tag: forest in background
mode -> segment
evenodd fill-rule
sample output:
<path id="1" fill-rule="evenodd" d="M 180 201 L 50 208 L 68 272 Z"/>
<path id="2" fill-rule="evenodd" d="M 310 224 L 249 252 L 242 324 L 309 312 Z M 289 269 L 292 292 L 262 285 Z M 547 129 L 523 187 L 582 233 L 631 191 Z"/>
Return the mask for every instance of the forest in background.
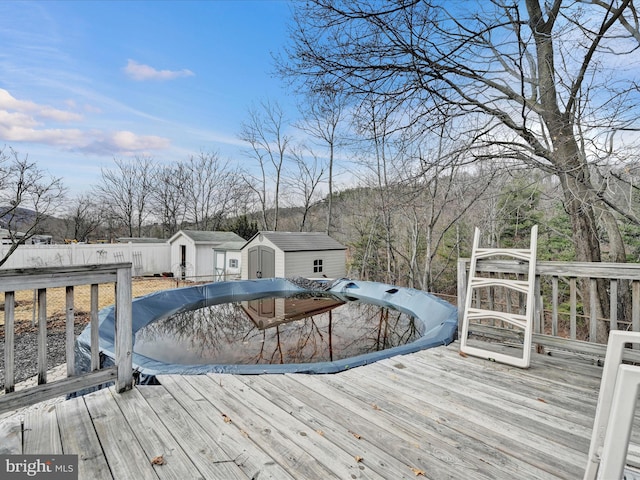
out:
<path id="1" fill-rule="evenodd" d="M 348 276 L 359 279 L 385 282 L 448 294 L 456 294 L 456 259 L 469 256 L 474 227 L 481 228 L 483 245 L 500 247 L 527 246 L 532 225 L 539 224 L 538 259 L 566 261 L 575 259 L 570 221 L 565 210 L 557 181 L 532 170 L 506 171 L 491 161 L 481 168 L 462 168 L 432 174 L 429 170 L 415 176 L 409 169 L 394 169 L 395 180 L 382 187 L 373 171 L 361 186 L 344 189 L 333 194 L 330 235 L 348 247 Z M 157 189 L 166 183 L 154 181 L 130 183 L 119 180 L 114 184 L 127 183 L 121 189 L 107 188 L 107 180 L 95 187 L 94 193 L 69 201 L 67 214 L 41 222 L 37 232 L 51 234 L 58 243 L 71 239 L 82 242 L 113 241 L 123 237 L 168 238 L 180 229 L 234 231 L 248 240 L 257 230 L 271 230 L 277 213 L 272 207 L 262 212 L 255 203 L 250 203 L 251 191 L 241 184 L 248 178 L 235 171 L 230 176 L 238 179 L 237 192 L 215 175 L 208 176 L 214 184 L 202 188 L 214 211 L 196 202 L 189 204 L 187 192 L 171 194 Z M 329 199 L 317 194 L 305 205 L 286 195 L 291 187 L 289 178 L 283 192 L 286 199 L 278 211 L 278 231 L 326 231 Z M 628 262 L 640 262 L 640 227 L 622 222 Z M 640 199 L 636 196 L 624 197 L 636 191 L 620 189 L 620 201 L 628 201 L 632 208 Z M 142 179 L 142 175 L 125 175 L 111 170 L 105 179 Z M 220 161 L 215 154 L 196 157 L 203 163 Z M 130 172 L 139 161 L 121 162 L 119 167 Z M 148 171 L 165 172 L 151 161 L 145 160 Z M 168 198 L 176 198 L 175 209 L 162 209 Z M 144 183 L 151 186 L 145 200 L 139 200 Z M 134 205 L 147 205 L 140 221 L 139 209 Z M 606 254 L 606 233 L 603 229 L 600 233 Z M 31 223 L 35 217 L 22 215 L 23 221 Z M 160 215 L 163 211 L 175 213 L 164 218 Z M 196 187 L 193 180 L 181 184 Z M 193 170 L 202 172 L 203 164 Z M 221 200 L 214 191 L 225 195 Z M 225 170 L 219 165 L 218 174 Z M 282 170 L 285 178 L 289 170 Z"/>

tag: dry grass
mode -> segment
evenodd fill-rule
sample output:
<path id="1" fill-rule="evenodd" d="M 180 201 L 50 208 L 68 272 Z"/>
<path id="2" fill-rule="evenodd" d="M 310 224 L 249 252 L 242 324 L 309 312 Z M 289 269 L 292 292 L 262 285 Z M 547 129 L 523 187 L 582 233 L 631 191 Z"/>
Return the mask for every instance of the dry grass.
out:
<path id="1" fill-rule="evenodd" d="M 37 318 L 36 299 L 33 290 L 15 291 L 15 322 L 31 322 Z M 175 279 L 159 277 L 149 278 L 133 279 L 132 292 L 134 298 L 158 291 L 174 288 L 178 286 Z M 65 288 L 52 288 L 47 290 L 47 318 L 64 317 L 65 313 Z M 90 285 L 82 285 L 74 288 L 74 308 L 77 315 L 82 315 L 90 312 Z M 115 303 L 115 291 L 114 284 L 99 284 L 98 302 L 100 309 Z M 4 325 L 4 297 L 0 306 L 0 325 Z"/>

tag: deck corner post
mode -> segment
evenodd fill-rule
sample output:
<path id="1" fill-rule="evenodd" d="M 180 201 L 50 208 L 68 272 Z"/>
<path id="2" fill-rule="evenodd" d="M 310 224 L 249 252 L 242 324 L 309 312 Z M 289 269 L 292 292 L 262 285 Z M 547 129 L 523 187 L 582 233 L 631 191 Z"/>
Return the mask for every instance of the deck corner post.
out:
<path id="1" fill-rule="evenodd" d="M 133 384 L 132 349 L 132 272 L 131 262 L 126 266 L 122 266 L 117 269 L 116 295 L 115 350 L 117 371 L 116 392 L 121 393 L 132 388 Z"/>

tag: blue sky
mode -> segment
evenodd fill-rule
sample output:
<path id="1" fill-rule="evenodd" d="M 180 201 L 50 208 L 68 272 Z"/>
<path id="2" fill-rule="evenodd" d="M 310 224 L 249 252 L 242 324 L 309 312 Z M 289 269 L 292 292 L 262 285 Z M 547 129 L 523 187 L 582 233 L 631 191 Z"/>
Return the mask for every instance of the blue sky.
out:
<path id="1" fill-rule="evenodd" d="M 110 168 L 114 159 L 148 155 L 161 164 L 187 159 L 193 153 L 217 151 L 222 157 L 241 163 L 249 161 L 237 136 L 251 104 L 267 99 L 279 101 L 294 116 L 294 100 L 285 92 L 282 80 L 273 76 L 272 54 L 277 52 L 286 44 L 290 5 L 285 0 L 115 1 L 14 1 L 2 0 L 0 7 L 0 146 L 11 147 L 54 175 L 62 178 L 73 194 L 99 181 L 101 167 Z"/>

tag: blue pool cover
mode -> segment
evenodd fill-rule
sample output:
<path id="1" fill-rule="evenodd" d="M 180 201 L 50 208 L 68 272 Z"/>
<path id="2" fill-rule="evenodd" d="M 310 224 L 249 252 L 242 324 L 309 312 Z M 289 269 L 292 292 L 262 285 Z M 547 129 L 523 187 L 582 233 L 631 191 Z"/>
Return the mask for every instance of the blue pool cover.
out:
<path id="1" fill-rule="evenodd" d="M 325 291 L 347 300 L 357 300 L 383 307 L 390 307 L 415 317 L 422 325 L 422 336 L 413 342 L 387 349 L 329 362 L 290 364 L 278 364 L 224 365 L 216 364 L 196 365 L 168 364 L 133 352 L 133 366 L 137 373 L 139 383 L 154 383 L 155 374 L 194 374 L 217 373 L 250 374 L 277 373 L 333 373 L 374 362 L 381 359 L 451 343 L 457 335 L 457 309 L 450 304 L 423 291 L 373 282 L 340 279 L 328 285 Z M 227 303 L 291 293 L 312 293 L 318 291 L 301 287 L 285 278 L 219 282 L 156 292 L 133 300 L 132 311 L 134 342 L 136 332 L 152 322 L 186 311 L 217 303 Z M 114 331 L 115 308 L 111 306 L 100 311 L 99 322 L 99 346 L 103 366 L 113 365 L 115 356 Z M 90 359 L 90 324 L 79 336 L 76 342 L 76 365 L 78 373 L 89 371 Z"/>

